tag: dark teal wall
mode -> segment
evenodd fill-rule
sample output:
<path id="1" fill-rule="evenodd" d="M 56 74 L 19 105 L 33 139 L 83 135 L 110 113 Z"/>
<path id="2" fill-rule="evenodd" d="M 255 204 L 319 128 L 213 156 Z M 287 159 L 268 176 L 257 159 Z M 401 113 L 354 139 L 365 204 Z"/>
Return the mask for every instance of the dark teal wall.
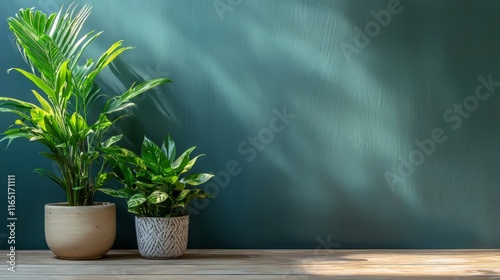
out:
<path id="1" fill-rule="evenodd" d="M 139 101 L 134 116 L 122 122 L 116 131 L 127 134 L 123 145 L 137 149 L 144 134 L 158 142 L 169 131 L 183 149 L 197 144 L 198 152 L 208 154 L 199 162 L 198 171 L 209 170 L 219 175 L 208 187 L 219 195 L 207 205 L 194 205 L 190 233 L 190 248 L 316 248 L 329 240 L 345 248 L 500 248 L 500 162 L 497 154 L 500 141 L 500 86 L 481 86 L 479 76 L 500 82 L 500 1 L 360 1 L 281 0 L 129 1 L 87 1 L 95 7 L 86 28 L 106 31 L 87 54 L 97 57 L 111 42 L 121 39 L 134 47 L 99 81 L 108 92 L 121 91 L 137 80 L 166 76 L 174 80 L 174 84 L 162 87 Z M 64 200 L 63 193 L 44 178 L 31 171 L 37 167 L 50 168 L 50 163 L 37 154 L 42 146 L 18 140 L 7 151 L 3 142 L 0 147 L 0 181 L 6 193 L 7 173 L 17 175 L 17 249 L 46 249 L 43 232 L 43 204 Z M 5 21 L 0 28 L 0 94 L 28 98 L 31 85 L 14 73 L 7 75 L 6 68 L 24 66 L 20 56 L 14 51 Z M 136 247 L 133 217 L 126 212 L 124 203 L 100 195 L 98 200 L 111 200 L 118 204 L 118 234 L 115 248 Z M 0 1 L 0 19 L 13 15 L 19 8 L 34 6 L 53 12 L 59 1 Z M 14 118 L 3 113 L 0 120 L 0 129 L 4 130 Z M 284 123 L 276 114 L 286 109 L 290 116 Z M 6 209 L 5 193 L 0 196 L 0 209 Z M 4 227 L 1 242 L 2 249 L 7 245 Z M 383 26 L 373 21 L 380 16 Z M 259 144 L 250 144 L 256 136 Z"/>

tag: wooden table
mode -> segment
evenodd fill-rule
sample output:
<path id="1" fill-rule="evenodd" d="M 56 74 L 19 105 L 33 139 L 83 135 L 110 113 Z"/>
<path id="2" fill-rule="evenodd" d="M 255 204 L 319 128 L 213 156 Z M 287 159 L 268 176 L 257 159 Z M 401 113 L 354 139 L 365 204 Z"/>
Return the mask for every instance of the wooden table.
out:
<path id="1" fill-rule="evenodd" d="M 16 273 L 8 272 L 5 261 L 0 275 L 0 279 L 111 279 L 148 279 L 205 280 L 220 279 L 225 280 L 240 279 L 251 280 L 275 279 L 286 280 L 343 279 L 429 279 L 439 280 L 451 279 L 500 279 L 500 250 L 348 250 L 337 249 L 333 250 L 189 250 L 181 259 L 165 260 L 149 260 L 141 258 L 136 250 L 112 250 L 103 259 L 84 261 L 72 261 L 56 259 L 50 251 L 16 251 Z M 2 251 L 2 255 L 5 260 L 7 251 Z"/>

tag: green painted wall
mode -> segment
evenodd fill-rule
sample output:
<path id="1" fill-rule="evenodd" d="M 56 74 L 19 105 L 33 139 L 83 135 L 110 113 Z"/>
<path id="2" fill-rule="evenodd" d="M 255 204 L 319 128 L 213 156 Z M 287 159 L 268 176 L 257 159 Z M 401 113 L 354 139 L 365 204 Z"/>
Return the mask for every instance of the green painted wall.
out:
<path id="1" fill-rule="evenodd" d="M 218 197 L 207 204 L 194 205 L 190 233 L 190 248 L 315 248 L 331 241 L 343 248 L 500 248 L 500 163 L 498 157 L 500 105 L 500 32 L 500 1 L 398 1 L 242 0 L 168 1 L 94 0 L 87 2 L 95 6 L 86 28 L 106 31 L 88 53 L 96 57 L 112 42 L 121 39 L 137 48 L 127 53 L 100 81 L 108 92 L 118 92 L 137 80 L 166 76 L 174 80 L 174 84 L 162 87 L 139 101 L 133 118 L 123 121 L 117 129 L 128 136 L 123 145 L 137 149 L 144 134 L 158 142 L 169 130 L 182 148 L 198 145 L 198 152 L 208 154 L 198 165 L 199 171 L 210 170 L 219 176 L 207 188 L 218 193 Z M 44 178 L 31 171 L 37 167 L 51 168 L 50 163 L 37 154 L 42 146 L 18 140 L 5 152 L 5 143 L 0 144 L 1 209 L 6 208 L 7 174 L 15 174 L 17 181 L 17 249 L 46 249 L 43 232 L 43 204 L 64 200 L 63 193 Z M 28 97 L 32 86 L 16 74 L 6 74 L 6 68 L 24 66 L 20 56 L 14 51 L 5 21 L 0 27 L 0 73 L 1 95 Z M 136 247 L 133 217 L 127 213 L 123 202 L 99 195 L 99 200 L 115 201 L 118 206 L 118 233 L 115 248 Z M 57 10 L 59 0 L 37 1 L 0 1 L 0 18 L 11 16 L 21 7 L 36 6 L 50 12 Z M 0 129 L 4 130 L 14 118 L 1 114 Z M 6 248 L 6 227 L 0 231 L 1 248 Z M 0 221 L 7 221 L 3 210 Z"/>

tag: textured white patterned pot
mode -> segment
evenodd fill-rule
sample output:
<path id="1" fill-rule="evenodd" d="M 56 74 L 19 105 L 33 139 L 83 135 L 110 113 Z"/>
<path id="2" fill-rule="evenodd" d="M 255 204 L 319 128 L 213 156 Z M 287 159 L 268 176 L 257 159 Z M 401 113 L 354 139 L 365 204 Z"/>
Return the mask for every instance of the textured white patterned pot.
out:
<path id="1" fill-rule="evenodd" d="M 116 234 L 116 208 L 114 203 L 97 203 L 92 206 L 67 206 L 67 203 L 54 203 L 45 205 L 45 237 L 48 247 L 58 258 L 67 259 L 97 259 L 103 257 L 111 248 L 115 240 Z"/>
<path id="2" fill-rule="evenodd" d="M 135 217 L 135 221 L 138 247 L 140 255 L 145 258 L 152 259 L 160 259 L 177 258 L 183 255 L 187 249 L 189 222 L 189 215 L 169 218 L 145 217 Z"/>

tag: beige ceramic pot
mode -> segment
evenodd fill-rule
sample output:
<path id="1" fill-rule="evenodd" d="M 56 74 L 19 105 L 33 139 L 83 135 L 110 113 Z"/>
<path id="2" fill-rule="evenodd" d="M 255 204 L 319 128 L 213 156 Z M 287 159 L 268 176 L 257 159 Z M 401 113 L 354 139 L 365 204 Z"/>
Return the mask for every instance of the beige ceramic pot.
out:
<path id="1" fill-rule="evenodd" d="M 45 234 L 46 242 L 49 248 L 58 258 L 65 259 L 97 259 L 103 257 L 111 248 L 115 240 L 116 234 L 116 208 L 114 203 L 97 203 L 92 206 L 67 206 L 67 203 L 54 203 L 45 205 Z"/>
<path id="2" fill-rule="evenodd" d="M 135 217 L 135 221 L 138 247 L 139 252 L 142 257 L 150 259 L 160 259 L 177 258 L 183 255 L 187 249 L 189 222 L 189 215 L 169 218 L 145 217 Z"/>

